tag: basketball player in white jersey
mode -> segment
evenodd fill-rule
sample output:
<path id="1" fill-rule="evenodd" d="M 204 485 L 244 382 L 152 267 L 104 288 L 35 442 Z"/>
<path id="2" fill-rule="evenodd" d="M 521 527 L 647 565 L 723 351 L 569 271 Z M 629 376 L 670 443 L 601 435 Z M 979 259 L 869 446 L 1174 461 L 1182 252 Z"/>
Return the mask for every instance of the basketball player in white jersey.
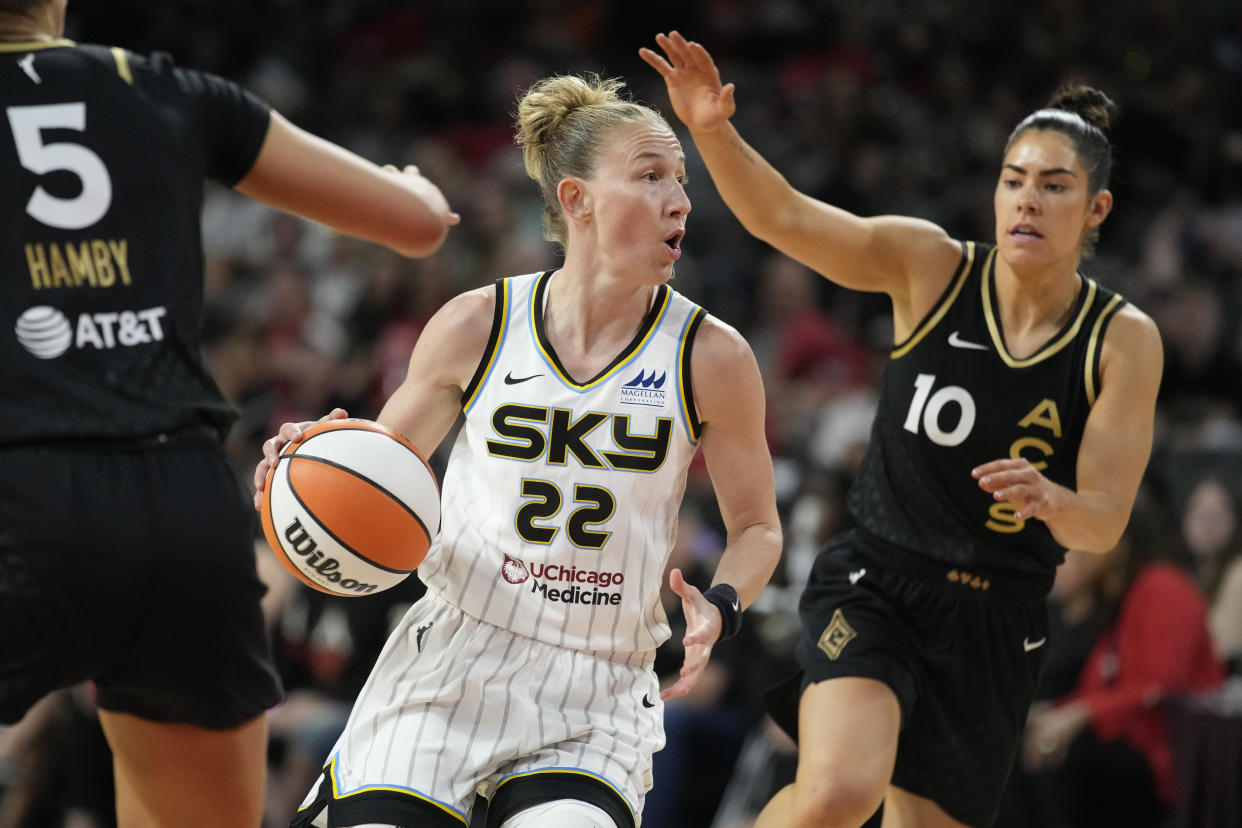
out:
<path id="1" fill-rule="evenodd" d="M 684 151 L 666 121 L 655 111 L 622 99 L 620 81 L 557 76 L 538 83 L 520 99 L 517 134 L 530 176 L 541 185 L 548 238 L 564 247 L 564 266 L 554 271 L 508 278 L 451 299 L 430 321 L 413 351 L 407 378 L 377 417 L 430 455 L 464 411 L 443 483 L 441 531 L 419 574 L 429 591 L 395 630 L 355 705 L 348 724 L 294 822 L 294 826 L 461 826 L 469 824 L 477 787 L 489 797 L 487 825 L 503 828 L 636 828 L 651 783 L 651 755 L 663 745 L 662 700 L 687 693 L 700 677 L 716 640 L 737 631 L 741 609 L 755 599 L 775 568 L 781 543 L 770 459 L 764 436 L 764 393 L 754 356 L 739 334 L 669 288 L 690 208 L 684 188 Z M 702 449 L 729 535 L 711 588 L 702 594 L 673 569 L 669 584 L 681 596 L 687 620 L 686 659 L 678 680 L 661 692 L 652 666 L 656 647 L 671 634 L 658 598 L 689 464 Z M 310 424 L 287 424 L 268 442 L 254 477 L 258 490 L 279 449 Z"/>

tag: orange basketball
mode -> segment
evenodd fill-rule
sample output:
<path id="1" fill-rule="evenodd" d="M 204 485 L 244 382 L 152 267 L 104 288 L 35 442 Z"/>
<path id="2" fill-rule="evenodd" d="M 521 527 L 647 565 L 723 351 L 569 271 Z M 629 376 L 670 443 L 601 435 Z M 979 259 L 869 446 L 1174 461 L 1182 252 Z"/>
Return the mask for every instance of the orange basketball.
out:
<path id="1" fill-rule="evenodd" d="M 288 444 L 267 476 L 261 506 L 261 519 L 265 538 L 282 564 L 310 587 L 332 594 L 351 597 L 378 593 L 399 583 L 422 562 L 440 523 L 440 497 L 437 481 L 426 461 L 410 443 L 391 429 L 369 420 L 347 419 L 321 422 L 308 429 L 300 442 Z"/>

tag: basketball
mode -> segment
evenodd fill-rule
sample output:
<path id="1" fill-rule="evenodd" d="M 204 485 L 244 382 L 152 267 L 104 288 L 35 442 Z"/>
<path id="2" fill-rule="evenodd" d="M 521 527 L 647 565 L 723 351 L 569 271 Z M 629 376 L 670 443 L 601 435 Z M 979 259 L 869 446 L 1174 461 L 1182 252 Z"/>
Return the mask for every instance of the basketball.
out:
<path id="1" fill-rule="evenodd" d="M 279 561 L 304 583 L 323 592 L 346 597 L 366 596 L 391 588 L 406 578 L 423 561 L 440 521 L 440 491 L 433 472 L 414 446 L 393 430 L 372 421 L 357 419 L 323 421 L 306 430 L 302 440 L 285 446 L 276 465 L 268 472 L 260 509 L 263 533 Z"/>

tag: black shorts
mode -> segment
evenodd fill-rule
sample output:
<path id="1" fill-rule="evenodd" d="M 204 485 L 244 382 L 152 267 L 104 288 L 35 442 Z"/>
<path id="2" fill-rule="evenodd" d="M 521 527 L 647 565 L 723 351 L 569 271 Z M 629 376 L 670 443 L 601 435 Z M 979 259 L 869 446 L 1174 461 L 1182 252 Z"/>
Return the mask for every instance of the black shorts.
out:
<path id="1" fill-rule="evenodd" d="M 982 828 L 991 824 L 997 810 L 1041 672 L 1048 625 L 1045 600 L 1051 579 L 957 570 L 893 550 L 869 546 L 854 532 L 848 532 L 819 554 L 800 605 L 802 631 L 796 652 L 801 672 L 765 695 L 772 717 L 797 739 L 797 705 L 801 692 L 810 684 L 838 677 L 869 677 L 887 684 L 898 698 L 902 720 L 893 785 L 938 803 L 955 820 Z"/>
<path id="2" fill-rule="evenodd" d="M 0 723 L 16 722 L 43 694 L 93 679 L 100 708 L 156 720 L 224 730 L 253 718 L 280 700 L 282 690 L 272 662 L 259 600 L 266 590 L 256 573 L 254 543 L 255 511 L 219 447 L 207 437 L 115 445 L 0 448 L 0 716 Z"/>

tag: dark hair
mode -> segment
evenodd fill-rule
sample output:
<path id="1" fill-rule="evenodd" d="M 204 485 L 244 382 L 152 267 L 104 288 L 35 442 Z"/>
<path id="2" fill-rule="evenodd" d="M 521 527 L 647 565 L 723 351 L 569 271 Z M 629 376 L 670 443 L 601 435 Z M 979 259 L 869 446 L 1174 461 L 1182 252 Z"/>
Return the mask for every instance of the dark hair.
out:
<path id="1" fill-rule="evenodd" d="M 1055 130 L 1069 137 L 1082 164 L 1087 173 L 1089 194 L 1094 195 L 1107 186 L 1111 174 L 1112 150 L 1107 134 L 1118 110 L 1117 105 L 1102 91 L 1078 82 L 1070 81 L 1058 88 L 1045 107 L 1027 116 L 1012 130 L 1005 147 L 1005 155 L 1022 134 L 1030 130 Z"/>

